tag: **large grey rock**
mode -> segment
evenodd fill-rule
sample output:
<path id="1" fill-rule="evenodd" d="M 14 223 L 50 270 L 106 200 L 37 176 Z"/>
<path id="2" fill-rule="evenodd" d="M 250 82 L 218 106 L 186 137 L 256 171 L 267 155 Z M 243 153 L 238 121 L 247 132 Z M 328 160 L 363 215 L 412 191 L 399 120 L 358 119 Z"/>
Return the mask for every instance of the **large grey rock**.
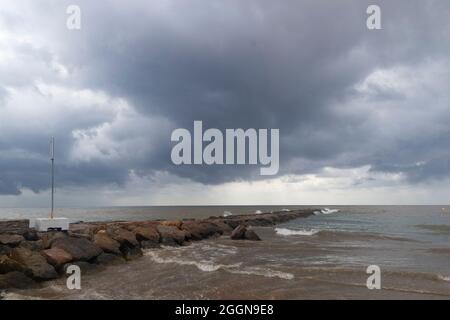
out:
<path id="1" fill-rule="evenodd" d="M 102 253 L 102 249 L 97 246 L 88 240 L 84 238 L 68 237 L 60 238 L 55 240 L 52 244 L 52 248 L 58 248 L 62 249 L 68 253 L 72 256 L 74 260 L 88 261 L 93 259 Z"/>
<path id="2" fill-rule="evenodd" d="M 55 270 L 51 265 L 47 263 L 46 259 L 40 254 L 27 249 L 18 247 L 13 249 L 10 254 L 10 258 L 16 261 L 25 267 L 24 268 L 27 275 L 31 276 L 33 278 L 43 280 L 56 278 L 57 274 Z"/>

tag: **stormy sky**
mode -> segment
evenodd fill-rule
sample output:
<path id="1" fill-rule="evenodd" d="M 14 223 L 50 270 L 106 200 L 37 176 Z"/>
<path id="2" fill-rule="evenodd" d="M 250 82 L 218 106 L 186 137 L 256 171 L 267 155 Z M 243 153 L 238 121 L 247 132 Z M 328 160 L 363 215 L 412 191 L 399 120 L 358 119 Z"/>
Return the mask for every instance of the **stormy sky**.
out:
<path id="1" fill-rule="evenodd" d="M 8 0 L 2 2 L 0 13 L 0 206 L 44 206 L 48 204 L 49 172 L 49 138 L 56 136 L 56 161 L 57 205 L 64 206 L 178 204 L 447 204 L 450 187 L 450 19 L 450 3 L 446 0 L 425 1 L 417 0 L 385 1 L 343 0 L 337 1 L 207 0 L 104 1 Z M 259 176 L 259 166 L 177 166 L 171 163 L 171 132 L 178 127 L 192 130 L 194 120 L 202 120 L 204 128 L 280 128 L 280 172 L 274 177 Z M 372 3 L 381 7 L 382 30 L 368 30 L 366 9 Z M 69 30 L 66 26 L 68 5 L 78 5 L 81 10 L 81 30 Z"/>

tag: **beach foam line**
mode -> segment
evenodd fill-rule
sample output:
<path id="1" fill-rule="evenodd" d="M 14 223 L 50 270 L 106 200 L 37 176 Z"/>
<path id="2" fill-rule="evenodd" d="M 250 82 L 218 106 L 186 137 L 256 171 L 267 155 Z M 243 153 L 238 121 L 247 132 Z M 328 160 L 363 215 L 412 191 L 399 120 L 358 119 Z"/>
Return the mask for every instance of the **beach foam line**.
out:
<path id="1" fill-rule="evenodd" d="M 216 264 L 210 261 L 200 261 L 188 260 L 179 258 L 171 257 L 164 258 L 159 255 L 156 251 L 146 251 L 143 255 L 149 256 L 154 262 L 162 264 L 172 263 L 180 265 L 189 265 L 197 267 L 201 271 L 210 272 L 217 271 L 221 269 L 230 268 L 235 268 L 240 267 L 242 263 L 238 263 L 230 265 L 220 264 Z"/>
<path id="2" fill-rule="evenodd" d="M 304 230 L 294 230 L 286 228 L 275 228 L 275 232 L 280 235 L 285 236 L 299 235 L 302 236 L 311 236 L 316 234 L 319 233 L 319 230 L 312 229 L 310 230 L 302 229 Z"/>
<path id="3" fill-rule="evenodd" d="M 237 263 L 233 264 L 218 264 L 211 261 L 201 260 L 202 261 L 189 260 L 181 258 L 173 257 L 161 257 L 158 253 L 158 251 L 149 250 L 144 252 L 144 255 L 150 257 L 152 261 L 157 263 L 164 264 L 170 264 L 185 265 L 194 266 L 201 271 L 206 272 L 212 272 L 221 270 L 227 272 L 234 274 L 253 275 L 266 277 L 270 278 L 274 278 L 276 277 L 281 279 L 290 280 L 294 278 L 293 274 L 267 268 L 251 267 L 242 267 L 242 262 Z"/>
<path id="4" fill-rule="evenodd" d="M 226 217 L 234 215 L 233 214 L 233 213 L 228 211 L 224 211 L 223 216 Z"/>
<path id="5" fill-rule="evenodd" d="M 226 270 L 232 273 L 237 274 L 254 275 L 261 276 L 269 278 L 278 278 L 286 280 L 290 280 L 294 279 L 294 275 L 290 273 L 274 270 L 273 270 L 269 268 L 247 267 L 247 268 L 240 269 Z"/>

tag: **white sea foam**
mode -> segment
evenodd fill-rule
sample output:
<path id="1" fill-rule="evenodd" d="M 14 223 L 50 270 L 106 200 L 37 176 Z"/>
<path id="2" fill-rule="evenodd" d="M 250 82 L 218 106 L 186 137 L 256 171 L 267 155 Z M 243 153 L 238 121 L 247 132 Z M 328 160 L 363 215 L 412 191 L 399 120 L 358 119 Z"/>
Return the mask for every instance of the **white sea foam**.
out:
<path id="1" fill-rule="evenodd" d="M 279 278 L 287 280 L 291 280 L 294 279 L 294 275 L 290 273 L 274 270 L 273 270 L 269 268 L 247 267 L 247 268 L 228 270 L 226 270 L 230 272 L 236 274 L 256 275 L 271 278 Z"/>
<path id="2" fill-rule="evenodd" d="M 438 275 L 438 279 L 443 281 L 450 282 L 450 276 L 448 276 Z"/>
<path id="3" fill-rule="evenodd" d="M 339 209 L 333 209 L 325 208 L 321 210 L 321 213 L 324 214 L 330 214 L 339 212 Z"/>
<path id="4" fill-rule="evenodd" d="M 283 208 L 285 209 L 283 209 L 280 211 L 287 212 L 292 211 L 289 209 Z"/>
<path id="5" fill-rule="evenodd" d="M 325 208 L 318 211 L 314 211 L 313 214 L 315 215 L 319 215 L 324 214 L 322 215 L 327 215 L 339 212 L 339 209 L 333 209 Z"/>
<path id="6" fill-rule="evenodd" d="M 280 235 L 287 236 L 296 235 L 307 236 L 311 236 L 316 234 L 320 231 L 318 230 L 312 229 L 308 230 L 304 229 L 300 230 L 294 230 L 286 228 L 275 228 L 275 232 Z"/>
<path id="7" fill-rule="evenodd" d="M 241 262 L 230 264 L 222 264 L 214 262 L 214 260 L 193 260 L 178 256 L 163 257 L 163 252 L 156 250 L 146 250 L 143 255 L 150 257 L 152 261 L 161 264 L 175 264 L 185 266 L 185 265 L 194 266 L 201 271 L 206 272 L 212 272 L 221 270 L 227 272 L 234 274 L 240 274 L 262 276 L 272 278 L 276 277 L 289 280 L 294 278 L 293 274 L 267 268 L 251 267 L 243 267 Z"/>
<path id="8" fill-rule="evenodd" d="M 256 209 L 255 214 L 261 214 L 264 213 L 260 210 L 257 210 Z"/>
<path id="9" fill-rule="evenodd" d="M 32 296 L 23 295 L 18 293 L 10 292 L 4 292 L 0 293 L 0 298 L 3 300 L 42 300 L 41 298 Z"/>
<path id="10" fill-rule="evenodd" d="M 224 211 L 223 216 L 225 217 L 233 215 L 234 214 L 228 211 Z"/>
<path id="11" fill-rule="evenodd" d="M 180 265 L 189 265 L 197 267 L 199 270 L 207 272 L 218 271 L 216 270 L 227 268 L 235 268 L 239 267 L 242 263 L 238 263 L 230 265 L 221 264 L 217 264 L 211 261 L 205 261 L 207 260 L 199 261 L 189 260 L 181 258 L 173 257 L 161 257 L 157 252 L 153 251 L 147 251 L 143 254 L 150 257 L 154 262 L 159 263 L 167 264 L 168 263 L 172 263 Z"/>

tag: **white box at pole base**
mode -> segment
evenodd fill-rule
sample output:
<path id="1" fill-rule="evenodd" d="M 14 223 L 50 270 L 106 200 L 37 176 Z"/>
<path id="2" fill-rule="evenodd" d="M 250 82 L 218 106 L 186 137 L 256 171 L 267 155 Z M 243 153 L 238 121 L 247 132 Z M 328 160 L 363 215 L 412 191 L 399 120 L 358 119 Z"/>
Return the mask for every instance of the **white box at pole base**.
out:
<path id="1" fill-rule="evenodd" d="M 38 232 L 39 231 L 58 230 L 65 231 L 69 230 L 69 219 L 65 218 L 37 218 L 35 222 L 35 228 Z"/>

